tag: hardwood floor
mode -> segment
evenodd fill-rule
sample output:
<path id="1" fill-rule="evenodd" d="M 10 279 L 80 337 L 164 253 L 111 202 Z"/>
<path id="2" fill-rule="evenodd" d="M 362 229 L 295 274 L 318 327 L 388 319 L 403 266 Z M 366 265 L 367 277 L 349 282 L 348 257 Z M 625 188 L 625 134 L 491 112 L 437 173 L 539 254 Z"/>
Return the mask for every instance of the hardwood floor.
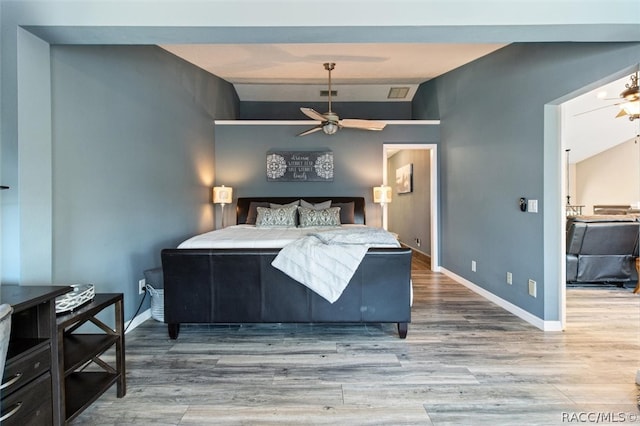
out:
<path id="1" fill-rule="evenodd" d="M 398 338 L 395 325 L 300 325 L 184 326 L 177 341 L 168 340 L 166 326 L 151 319 L 126 335 L 127 377 L 127 397 L 117 400 L 114 386 L 71 424 L 78 425 L 134 424 L 199 425 L 227 424 L 436 425 L 558 425 L 570 423 L 639 423 L 638 394 L 635 377 L 640 364 L 640 296 L 632 294 L 632 289 L 569 289 L 567 297 L 568 326 L 565 332 L 542 332 L 444 276 L 428 271 L 424 263 L 416 260 L 413 273 L 414 297 L 412 320 L 406 341 Z"/>

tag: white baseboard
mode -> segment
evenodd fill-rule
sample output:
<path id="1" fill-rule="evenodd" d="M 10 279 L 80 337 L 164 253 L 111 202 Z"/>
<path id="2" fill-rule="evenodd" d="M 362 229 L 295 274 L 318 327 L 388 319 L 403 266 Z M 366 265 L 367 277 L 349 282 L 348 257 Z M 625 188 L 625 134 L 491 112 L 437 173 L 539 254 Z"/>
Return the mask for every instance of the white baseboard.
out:
<path id="1" fill-rule="evenodd" d="M 125 334 L 131 331 L 141 324 L 147 320 L 151 318 L 151 312 L 150 308 L 140 313 L 134 318 L 131 320 L 126 322 L 125 325 L 126 332 Z"/>
<path id="2" fill-rule="evenodd" d="M 499 306 L 534 326 L 544 331 L 562 331 L 562 326 L 560 321 L 546 321 L 501 298 L 479 286 L 452 272 L 446 269 L 441 267 L 440 270 L 445 275 Z"/>

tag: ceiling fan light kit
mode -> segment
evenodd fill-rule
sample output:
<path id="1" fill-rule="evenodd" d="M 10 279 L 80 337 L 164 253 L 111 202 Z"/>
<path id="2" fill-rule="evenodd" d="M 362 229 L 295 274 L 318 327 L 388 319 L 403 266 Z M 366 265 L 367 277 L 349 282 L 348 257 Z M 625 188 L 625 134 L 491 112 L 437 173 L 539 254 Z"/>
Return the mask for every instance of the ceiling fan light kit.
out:
<path id="1" fill-rule="evenodd" d="M 328 112 L 321 114 L 311 108 L 301 107 L 300 109 L 303 114 L 316 121 L 320 121 L 320 124 L 301 133 L 297 136 L 304 136 L 321 130 L 328 135 L 333 135 L 341 128 L 351 128 L 365 130 L 382 131 L 387 124 L 380 121 L 357 119 L 345 119 L 341 120 L 337 114 L 332 111 L 331 107 L 333 91 L 331 85 L 331 72 L 335 67 L 335 63 L 328 62 L 323 64 L 324 68 L 328 71 L 328 88 L 327 92 L 328 98 Z"/>
<path id="2" fill-rule="evenodd" d="M 630 76 L 631 83 L 625 85 L 626 89 L 619 95 L 625 101 L 619 105 L 621 105 L 621 109 L 616 117 L 628 116 L 630 120 L 640 119 L 640 89 L 638 85 L 638 71 L 635 74 Z"/>

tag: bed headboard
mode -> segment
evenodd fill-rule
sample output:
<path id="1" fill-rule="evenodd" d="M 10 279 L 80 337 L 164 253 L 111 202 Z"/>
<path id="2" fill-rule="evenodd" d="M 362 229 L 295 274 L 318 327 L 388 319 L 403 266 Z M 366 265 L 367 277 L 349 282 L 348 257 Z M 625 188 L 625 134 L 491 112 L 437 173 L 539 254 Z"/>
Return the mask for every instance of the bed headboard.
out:
<path id="1" fill-rule="evenodd" d="M 265 202 L 279 204 L 284 204 L 298 200 L 303 199 L 311 203 L 317 203 L 329 200 L 332 200 L 332 203 L 343 203 L 354 202 L 354 222 L 357 224 L 365 224 L 365 202 L 364 197 L 306 197 L 295 196 L 291 197 L 241 197 L 237 199 L 236 214 L 237 224 L 245 224 L 248 215 L 250 202 Z"/>

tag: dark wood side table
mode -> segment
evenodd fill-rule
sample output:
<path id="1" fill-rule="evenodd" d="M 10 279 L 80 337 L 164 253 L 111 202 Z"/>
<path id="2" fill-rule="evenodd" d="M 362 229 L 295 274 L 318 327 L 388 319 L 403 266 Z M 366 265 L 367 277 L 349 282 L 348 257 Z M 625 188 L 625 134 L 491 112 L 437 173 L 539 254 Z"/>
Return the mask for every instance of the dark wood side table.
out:
<path id="1" fill-rule="evenodd" d="M 13 306 L 11 335 L 0 393 L 2 397 L 0 401 L 2 416 L 5 418 L 1 425 L 50 424 L 61 425 L 59 407 L 56 403 L 59 397 L 59 383 L 57 329 L 56 325 L 55 298 L 72 290 L 70 286 L 31 286 L 3 285 L 0 289 L 0 303 L 7 303 Z"/>
<path id="2" fill-rule="evenodd" d="M 117 398 L 125 397 L 126 391 L 123 293 L 97 294 L 91 302 L 67 314 L 58 316 L 57 321 L 59 372 L 61 383 L 58 402 L 61 408 L 63 422 L 68 422 L 78 415 L 115 383 L 117 384 Z M 115 321 L 115 329 L 110 328 L 95 316 L 110 306 L 113 306 Z M 115 345 L 115 368 L 100 358 L 104 353 Z M 89 322 L 93 324 L 103 333 L 75 333 L 79 328 Z"/>

